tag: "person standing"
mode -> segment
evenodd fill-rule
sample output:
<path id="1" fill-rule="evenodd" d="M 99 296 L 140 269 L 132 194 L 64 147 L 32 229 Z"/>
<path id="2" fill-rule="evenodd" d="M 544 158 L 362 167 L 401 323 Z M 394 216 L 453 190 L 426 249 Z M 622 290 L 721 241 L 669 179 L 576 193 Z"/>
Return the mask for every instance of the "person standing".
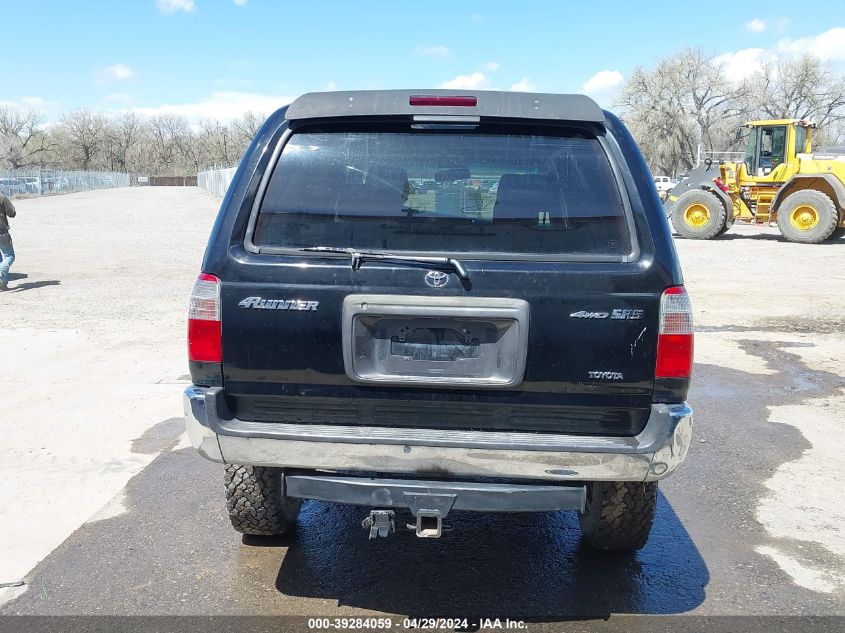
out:
<path id="1" fill-rule="evenodd" d="M 9 270 L 15 259 L 15 256 L 8 219 L 16 216 L 15 208 L 9 198 L 0 193 L 0 292 L 9 290 L 8 283 L 8 276 Z"/>

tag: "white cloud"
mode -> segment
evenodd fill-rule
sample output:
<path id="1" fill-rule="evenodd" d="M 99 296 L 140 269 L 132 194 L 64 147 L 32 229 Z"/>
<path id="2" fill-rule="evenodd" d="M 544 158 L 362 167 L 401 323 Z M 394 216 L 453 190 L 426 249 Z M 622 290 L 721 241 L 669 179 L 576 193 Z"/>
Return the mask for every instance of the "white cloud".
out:
<path id="1" fill-rule="evenodd" d="M 195 102 L 176 104 L 165 104 L 155 107 L 141 107 L 135 108 L 131 110 L 145 116 L 154 116 L 162 114 L 176 114 L 185 117 L 194 122 L 206 119 L 226 121 L 240 117 L 247 111 L 269 114 L 280 107 L 293 101 L 294 97 L 269 95 L 261 93 L 233 92 L 213 92 L 208 96 Z"/>
<path id="2" fill-rule="evenodd" d="M 762 69 L 769 56 L 763 48 L 750 48 L 719 55 L 712 60 L 714 64 L 722 66 L 724 74 L 731 81 L 738 82 L 755 73 Z"/>
<path id="3" fill-rule="evenodd" d="M 488 71 L 495 71 L 499 69 L 500 65 L 496 62 L 486 62 L 488 63 L 484 64 L 484 69 Z"/>
<path id="4" fill-rule="evenodd" d="M 759 48 L 749 48 L 725 53 L 714 57 L 713 63 L 722 66 L 724 74 L 732 81 L 737 82 L 763 70 L 765 64 L 776 60 L 778 56 L 795 56 L 810 54 L 824 61 L 840 62 L 845 61 L 845 27 L 835 27 L 817 35 L 794 39 L 786 38 L 780 40 L 774 48 L 767 49 Z M 789 23 L 789 18 L 780 18 L 776 23 L 778 29 L 785 28 Z"/>
<path id="5" fill-rule="evenodd" d="M 594 74 L 581 85 L 580 92 L 589 96 L 595 100 L 601 105 L 605 106 L 610 104 L 624 81 L 624 76 L 618 70 L 603 70 Z"/>
<path id="6" fill-rule="evenodd" d="M 510 90 L 520 92 L 531 92 L 536 90 L 536 85 L 527 77 L 525 77 L 515 84 L 511 86 Z"/>
<path id="7" fill-rule="evenodd" d="M 163 14 L 168 15 L 180 12 L 186 12 L 186 13 L 194 11 L 196 7 L 194 0 L 156 0 L 156 4 L 159 11 Z"/>
<path id="8" fill-rule="evenodd" d="M 817 35 L 795 39 L 786 38 L 779 41 L 777 45 L 778 52 L 789 55 L 800 55 L 806 53 L 813 55 L 824 61 L 845 61 L 845 27 L 835 27 Z"/>
<path id="9" fill-rule="evenodd" d="M 106 95 L 104 99 L 107 101 L 115 103 L 130 103 L 132 100 L 131 96 L 127 93 L 111 93 Z"/>
<path id="10" fill-rule="evenodd" d="M 447 89 L 484 89 L 489 87 L 489 81 L 485 74 L 481 72 L 475 72 L 467 75 L 460 75 L 450 80 L 441 83 L 439 87 Z"/>
<path id="11" fill-rule="evenodd" d="M 243 6 L 247 4 L 248 0 L 234 0 L 234 3 L 238 6 Z"/>
<path id="12" fill-rule="evenodd" d="M 46 100 L 40 97 L 24 96 L 19 100 L 22 105 L 32 109 L 49 109 L 57 106 L 58 102 Z"/>
<path id="13" fill-rule="evenodd" d="M 7 100 L 9 101 L 0 100 L 0 106 L 11 107 L 22 110 L 33 110 L 41 112 L 48 112 L 53 110 L 59 105 L 58 102 L 47 100 L 41 97 L 33 96 L 24 96 L 16 100 Z"/>
<path id="14" fill-rule="evenodd" d="M 325 89 L 327 91 L 335 91 L 339 90 L 339 89 L 335 81 L 331 81 L 327 82 Z"/>
<path id="15" fill-rule="evenodd" d="M 581 87 L 581 92 L 591 95 L 604 95 L 612 91 L 620 85 L 624 80 L 623 74 L 616 70 L 602 70 L 590 77 Z"/>
<path id="16" fill-rule="evenodd" d="M 106 67 L 101 71 L 100 75 L 107 81 L 120 81 L 128 79 L 135 75 L 133 69 L 126 65 L 121 63 L 117 63 Z"/>
<path id="17" fill-rule="evenodd" d="M 422 46 L 417 46 L 417 52 L 422 55 L 426 56 L 446 58 L 449 54 L 449 49 L 445 46 L 439 45 L 437 46 L 424 47 Z"/>
<path id="18" fill-rule="evenodd" d="M 754 18 L 745 24 L 746 29 L 752 32 L 761 32 L 765 30 L 767 25 L 764 20 L 758 18 Z"/>

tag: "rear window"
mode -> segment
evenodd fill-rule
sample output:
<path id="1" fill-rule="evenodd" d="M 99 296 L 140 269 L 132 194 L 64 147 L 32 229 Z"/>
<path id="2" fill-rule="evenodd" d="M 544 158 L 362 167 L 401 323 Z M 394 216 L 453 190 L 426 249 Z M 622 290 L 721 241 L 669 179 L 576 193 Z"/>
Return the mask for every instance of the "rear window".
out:
<path id="1" fill-rule="evenodd" d="M 302 248 L 319 246 L 397 252 L 496 255 L 603 255 L 623 256 L 631 253 L 631 241 L 620 192 L 604 150 L 598 139 L 583 131 L 549 134 L 470 130 L 456 131 L 406 129 L 394 131 L 314 131 L 293 134 L 285 145 L 265 191 L 251 239 L 255 247 Z"/>

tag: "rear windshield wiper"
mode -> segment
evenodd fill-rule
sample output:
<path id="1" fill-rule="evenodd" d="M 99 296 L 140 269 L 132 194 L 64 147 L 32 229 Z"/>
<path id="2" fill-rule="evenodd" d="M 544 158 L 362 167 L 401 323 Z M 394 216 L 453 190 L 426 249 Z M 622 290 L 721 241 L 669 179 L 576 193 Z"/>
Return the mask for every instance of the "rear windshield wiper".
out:
<path id="1" fill-rule="evenodd" d="M 363 251 L 352 248 L 339 248 L 322 246 L 300 248 L 299 251 L 334 254 L 346 254 L 351 256 L 352 270 L 358 270 L 365 261 L 383 261 L 400 264 L 421 265 L 437 269 L 450 269 L 463 281 L 469 281 L 469 273 L 459 260 L 449 257 L 409 256 L 378 252 Z"/>

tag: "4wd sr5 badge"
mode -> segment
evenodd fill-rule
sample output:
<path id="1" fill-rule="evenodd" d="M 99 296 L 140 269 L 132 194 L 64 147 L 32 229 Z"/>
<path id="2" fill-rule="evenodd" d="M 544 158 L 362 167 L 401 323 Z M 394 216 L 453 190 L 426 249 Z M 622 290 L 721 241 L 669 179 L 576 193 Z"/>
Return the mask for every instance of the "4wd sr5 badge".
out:
<path id="1" fill-rule="evenodd" d="M 588 319 L 607 319 L 608 317 L 613 320 L 641 320 L 645 311 L 641 309 L 614 309 L 610 312 L 604 311 L 580 311 L 569 314 L 569 318 Z"/>

